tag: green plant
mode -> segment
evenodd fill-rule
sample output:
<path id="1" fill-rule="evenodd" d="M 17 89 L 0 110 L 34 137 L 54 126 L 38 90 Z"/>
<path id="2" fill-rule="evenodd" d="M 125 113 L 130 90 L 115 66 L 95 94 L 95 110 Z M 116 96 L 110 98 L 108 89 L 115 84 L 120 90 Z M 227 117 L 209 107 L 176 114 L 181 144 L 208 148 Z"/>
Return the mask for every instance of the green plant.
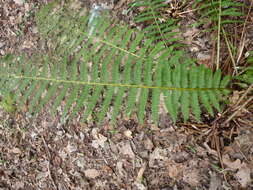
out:
<path id="1" fill-rule="evenodd" d="M 244 6 L 244 3 L 239 2 L 235 0 L 214 0 L 210 1 L 206 0 L 198 0 L 194 2 L 193 7 L 199 14 L 199 18 L 195 25 L 200 26 L 204 24 L 204 23 L 208 23 L 212 25 L 208 30 L 204 30 L 205 32 L 210 31 L 216 31 L 217 35 L 217 43 L 216 64 L 216 68 L 217 70 L 220 66 L 220 56 L 221 38 L 221 34 L 223 35 L 227 45 L 227 47 L 235 70 L 237 68 L 236 67 L 233 55 L 232 56 L 232 51 L 230 46 L 229 43 L 225 29 L 224 29 L 227 24 L 229 24 L 238 23 L 242 21 L 239 19 L 234 19 L 236 18 L 243 15 L 242 11 L 240 11 L 240 8 Z"/>
<path id="2" fill-rule="evenodd" d="M 6 163 L 8 161 L 0 159 L 0 165 L 2 165 Z"/>
<path id="3" fill-rule="evenodd" d="M 177 42 L 178 44 L 179 38 L 175 37 L 178 33 L 177 31 L 178 27 L 175 19 L 171 18 L 169 19 L 165 17 L 164 9 L 168 8 L 168 6 L 166 2 L 166 0 L 134 0 L 134 1 L 131 6 L 132 9 L 136 9 L 141 8 L 142 10 L 137 14 L 135 18 L 135 22 L 145 24 L 147 25 L 143 30 L 148 38 L 153 40 L 156 42 L 162 41 L 165 45 L 166 46 L 172 43 L 173 42 Z"/>
<path id="4" fill-rule="evenodd" d="M 163 44 L 163 49 L 171 49 L 169 58 L 171 62 L 174 62 L 174 64 L 182 63 L 185 64 L 194 64 L 194 62 L 188 57 L 186 52 L 182 48 L 178 48 L 183 46 L 182 40 L 180 36 L 178 23 L 178 19 L 175 19 L 168 16 L 167 9 L 170 9 L 166 0 L 134 0 L 130 6 L 130 9 L 135 10 L 138 12 L 134 18 L 136 23 L 144 25 L 143 30 L 144 34 L 146 38 L 151 40 L 155 44 Z"/>
<path id="5" fill-rule="evenodd" d="M 14 102 L 14 97 L 13 93 L 6 91 L 5 88 L 1 88 L 0 95 L 0 107 L 2 107 L 6 112 L 11 113 L 15 112 L 16 111 L 15 100 Z M 3 58 L 1 59 L 0 60 L 1 61 L 5 62 L 3 61 L 9 62 L 13 60 L 15 58 L 12 55 L 8 54 Z M 0 85 L 2 84 L 0 81 Z"/>
<path id="6" fill-rule="evenodd" d="M 249 51 L 249 54 L 246 60 L 246 65 L 247 65 L 249 66 L 242 67 L 241 71 L 237 76 L 233 77 L 241 82 L 236 83 L 240 86 L 244 88 L 245 88 L 249 85 L 253 84 L 253 51 Z"/>
<path id="7" fill-rule="evenodd" d="M 2 107 L 6 112 L 10 113 L 14 113 L 16 110 L 16 108 L 15 103 L 13 98 L 13 94 L 5 94 L 5 96 L 3 96 L 1 101 L 0 102 L 0 107 Z"/>
<path id="8" fill-rule="evenodd" d="M 193 4 L 193 8 L 197 11 L 200 17 L 196 23 L 196 25 L 202 25 L 205 23 L 209 23 L 214 25 L 209 29 L 213 30 L 217 30 L 219 26 L 219 25 L 223 27 L 227 24 L 242 22 L 240 19 L 234 19 L 239 16 L 243 16 L 244 15 L 240 9 L 240 8 L 244 6 L 244 3 L 236 1 L 237 0 L 210 0 L 212 1 L 204 0 L 195 0 Z"/>
<path id="9" fill-rule="evenodd" d="M 203 66 L 199 67 L 184 62 L 181 55 L 173 55 L 173 48 L 165 48 L 163 43 L 156 43 L 151 39 L 146 39 L 143 33 L 110 22 L 103 18 L 97 21 L 98 30 L 89 36 L 89 16 L 78 13 L 65 11 L 65 8 L 58 8 L 52 3 L 45 7 L 37 16 L 37 22 L 41 23 L 39 29 L 42 36 L 47 39 L 55 39 L 54 47 L 57 55 L 44 56 L 43 62 L 32 62 L 24 58 L 8 59 L 1 59 L 0 76 L 1 96 L 15 91 L 14 99 L 20 104 L 25 104 L 29 99 L 29 112 L 38 112 L 52 99 L 52 112 L 55 113 L 59 105 L 64 101 L 64 107 L 62 113 L 62 118 L 73 117 L 84 108 L 83 119 L 88 119 L 95 107 L 99 106 L 98 120 L 102 121 L 108 111 L 113 122 L 115 122 L 121 108 L 125 109 L 124 113 L 129 116 L 136 111 L 140 123 L 143 123 L 147 102 L 151 102 L 152 119 L 156 123 L 159 119 L 159 107 L 163 99 L 166 108 L 175 122 L 181 109 L 185 122 L 189 117 L 191 109 L 197 119 L 200 120 L 200 102 L 204 105 L 208 112 L 213 115 L 213 106 L 220 112 L 219 101 L 221 96 L 227 92 L 226 86 L 229 81 L 229 77 L 221 78 L 221 73 L 218 69 L 215 73 Z"/>

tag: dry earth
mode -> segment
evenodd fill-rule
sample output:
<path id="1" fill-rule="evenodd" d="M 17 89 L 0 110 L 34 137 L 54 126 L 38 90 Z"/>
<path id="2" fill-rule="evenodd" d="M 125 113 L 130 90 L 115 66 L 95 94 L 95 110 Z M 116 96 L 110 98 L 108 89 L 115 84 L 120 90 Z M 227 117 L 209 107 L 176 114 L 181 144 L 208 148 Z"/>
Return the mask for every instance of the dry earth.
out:
<path id="1" fill-rule="evenodd" d="M 108 124 L 99 127 L 94 123 L 82 123 L 77 119 L 63 123 L 59 120 L 59 116 L 53 116 L 45 111 L 35 117 L 24 111 L 20 111 L 10 115 L 0 108 L 0 190 L 87 190 L 91 189 L 104 190 L 182 190 L 206 190 L 253 189 L 253 144 L 252 109 L 243 108 L 231 121 L 224 124 L 225 118 L 231 116 L 231 111 L 223 116 L 219 114 L 217 122 L 208 121 L 204 124 L 172 124 L 168 116 L 162 115 L 160 127 L 149 124 L 138 125 L 135 118 L 130 120 L 124 119 L 118 121 L 116 129 Z M 24 52 L 31 55 L 39 46 L 34 14 L 46 1 L 0 0 L 0 56 L 9 53 Z M 195 29 L 186 31 L 184 36 L 188 43 L 192 45 L 190 49 L 198 59 L 199 64 L 203 64 L 210 61 L 212 46 L 209 42 L 208 35 L 190 38 L 199 32 Z M 122 11 L 127 7 L 128 0 L 110 1 L 111 9 L 120 17 Z M 232 103 L 236 103 L 243 92 L 235 91 L 231 98 Z M 221 142 L 218 151 L 213 146 L 217 139 Z M 94 1 L 80 1 L 86 6 L 91 6 Z M 130 18 L 125 18 L 128 22 L 132 22 Z M 183 21 L 191 22 L 189 18 Z"/>

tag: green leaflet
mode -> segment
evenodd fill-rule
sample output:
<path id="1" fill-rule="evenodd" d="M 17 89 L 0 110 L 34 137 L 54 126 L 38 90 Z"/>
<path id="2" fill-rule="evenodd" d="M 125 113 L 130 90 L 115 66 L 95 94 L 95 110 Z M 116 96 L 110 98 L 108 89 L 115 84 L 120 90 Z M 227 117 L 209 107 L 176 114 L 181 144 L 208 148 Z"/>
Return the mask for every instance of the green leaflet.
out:
<path id="1" fill-rule="evenodd" d="M 152 105 L 151 109 L 152 113 L 152 118 L 154 122 L 158 122 L 159 116 L 159 112 L 160 98 L 161 90 L 159 89 L 154 89 L 152 92 Z M 162 86 L 162 63 L 158 63 L 154 77 L 154 82 L 153 82 L 154 84 L 152 85 L 157 86 Z"/>
<path id="2" fill-rule="evenodd" d="M 211 104 L 209 100 L 208 92 L 206 91 L 202 91 L 200 92 L 201 100 L 201 101 L 204 106 L 210 115 L 213 116 L 214 114 Z M 207 81 L 205 77 L 205 69 L 203 65 L 201 66 L 200 67 L 199 76 L 198 87 L 201 88 L 205 86 L 205 81 Z"/>
<path id="3" fill-rule="evenodd" d="M 184 121 L 187 121 L 189 119 L 189 115 L 190 99 L 190 95 L 189 91 L 184 91 L 182 92 L 181 101 L 181 109 L 183 116 Z M 186 67 L 182 67 L 181 69 L 182 74 L 181 81 L 181 87 L 183 88 L 187 88 L 189 87 L 188 83 L 189 77 L 189 72 L 188 74 L 187 69 Z"/>
<path id="4" fill-rule="evenodd" d="M 190 94 L 191 94 L 191 99 L 190 97 L 191 103 L 192 111 L 195 116 L 196 119 L 199 120 L 200 120 L 200 111 L 201 113 L 200 108 L 199 101 L 198 96 L 199 98 L 199 92 L 201 91 L 196 91 L 192 90 Z M 190 88 L 196 88 L 198 87 L 198 83 L 199 69 L 196 67 L 192 69 L 190 73 L 190 82 L 189 84 Z"/>

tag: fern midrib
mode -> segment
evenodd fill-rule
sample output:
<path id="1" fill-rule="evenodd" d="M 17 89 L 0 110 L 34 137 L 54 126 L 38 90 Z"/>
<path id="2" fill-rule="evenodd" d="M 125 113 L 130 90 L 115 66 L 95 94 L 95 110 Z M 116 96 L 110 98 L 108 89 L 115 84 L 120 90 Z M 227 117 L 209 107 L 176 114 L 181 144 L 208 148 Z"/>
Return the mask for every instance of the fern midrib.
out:
<path id="1" fill-rule="evenodd" d="M 175 87 L 157 86 L 139 85 L 131 84 L 113 83 L 107 83 L 91 82 L 81 81 L 71 80 L 67 80 L 51 78 L 41 77 L 26 76 L 20 75 L 11 74 L 7 75 L 2 75 L 1 77 L 20 79 L 28 79 L 38 81 L 44 81 L 58 83 L 63 83 L 77 85 L 86 85 L 99 86 L 118 87 L 140 88 L 143 89 L 154 89 L 167 90 L 186 91 L 199 91 L 218 90 L 230 90 L 227 88 L 197 88 L 199 87 L 193 88 L 187 88 Z"/>

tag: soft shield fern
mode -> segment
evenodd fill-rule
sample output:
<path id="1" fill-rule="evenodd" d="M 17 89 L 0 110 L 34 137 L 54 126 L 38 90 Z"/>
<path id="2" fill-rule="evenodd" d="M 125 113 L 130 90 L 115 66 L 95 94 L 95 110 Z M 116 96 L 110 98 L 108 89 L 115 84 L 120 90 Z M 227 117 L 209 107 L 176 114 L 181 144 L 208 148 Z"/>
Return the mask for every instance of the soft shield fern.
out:
<path id="1" fill-rule="evenodd" d="M 170 59 L 173 48 L 165 48 L 161 42 L 154 45 L 153 41 L 145 39 L 144 34 L 127 28 L 123 26 L 112 26 L 112 23 L 101 20 L 97 21 L 99 29 L 90 36 L 88 24 L 89 17 L 87 15 L 80 17 L 81 21 L 79 27 L 68 29 L 58 24 L 56 28 L 62 28 L 62 34 L 67 35 L 69 31 L 75 36 L 75 40 L 67 39 L 65 43 L 73 45 L 65 47 L 62 53 L 63 58 L 55 62 L 51 61 L 50 57 L 45 56 L 42 62 L 32 62 L 26 59 L 19 58 L 13 59 L 1 59 L 0 66 L 0 92 L 2 97 L 8 94 L 15 94 L 14 98 L 17 103 L 22 105 L 28 102 L 30 112 L 39 112 L 51 99 L 52 105 L 52 112 L 55 113 L 58 107 L 64 103 L 62 114 L 62 118 L 73 117 L 78 113 L 82 113 L 83 120 L 87 120 L 92 113 L 96 110 L 98 120 L 102 122 L 107 112 L 114 123 L 122 110 L 126 115 L 130 116 L 135 113 L 138 115 L 139 122 L 143 123 L 148 101 L 151 105 L 152 118 L 155 123 L 159 120 L 159 109 L 161 102 L 165 102 L 164 106 L 175 122 L 180 112 L 182 112 L 185 122 L 189 117 L 191 111 L 199 121 L 201 111 L 200 106 L 202 103 L 209 113 L 213 114 L 213 106 L 219 111 L 219 101 L 222 95 L 226 93 L 226 86 L 229 81 L 228 76 L 222 79 L 220 70 L 214 73 L 205 67 L 199 67 L 180 63 L 180 58 L 176 59 Z M 53 27 L 46 32 L 46 36 L 53 32 Z M 75 33 L 71 32 L 75 29 Z"/>

